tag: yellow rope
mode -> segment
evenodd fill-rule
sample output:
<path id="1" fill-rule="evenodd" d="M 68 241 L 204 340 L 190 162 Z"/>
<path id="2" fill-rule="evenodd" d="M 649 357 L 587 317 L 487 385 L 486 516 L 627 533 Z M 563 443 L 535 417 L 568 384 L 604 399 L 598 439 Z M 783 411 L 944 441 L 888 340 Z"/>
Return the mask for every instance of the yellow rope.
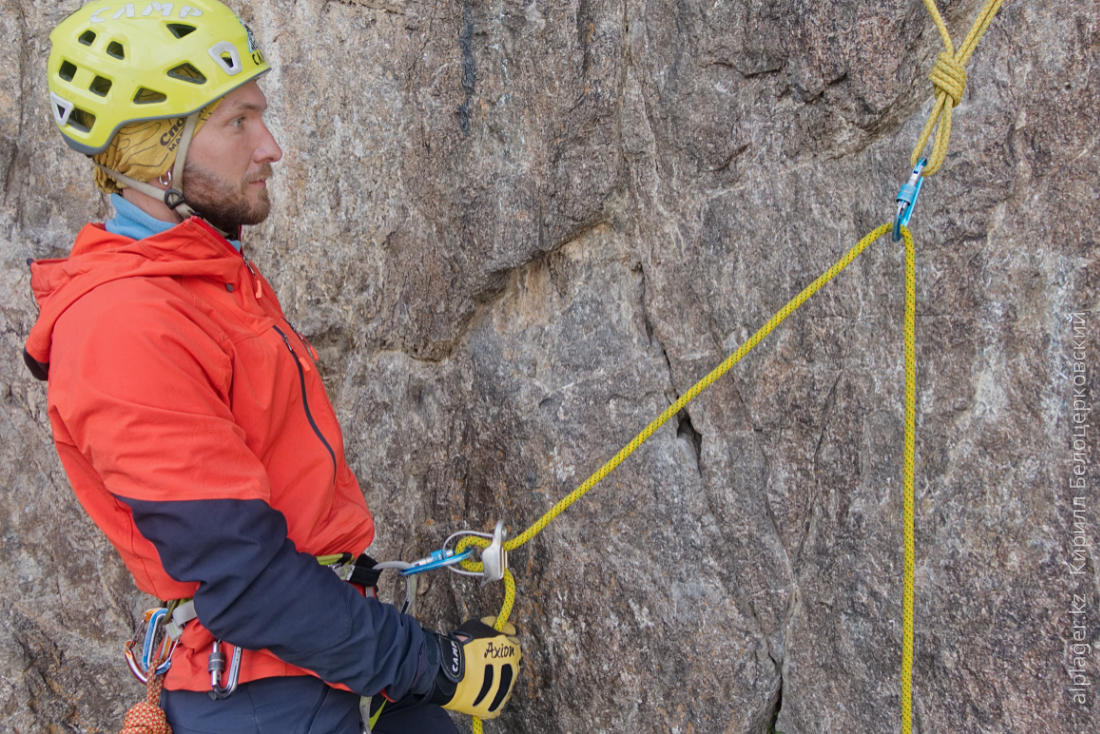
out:
<path id="1" fill-rule="evenodd" d="M 520 534 L 504 542 L 505 551 L 512 551 L 531 540 L 559 515 L 582 497 L 614 470 L 657 430 L 708 387 L 724 375 L 791 314 L 851 263 L 866 247 L 892 228 L 892 223 L 888 223 L 869 233 L 832 266 L 787 303 L 729 357 L 694 385 L 641 431 L 623 448 L 575 489 L 563 498 L 535 522 Z M 487 547 L 490 541 L 476 536 L 466 536 L 456 546 L 457 553 L 472 545 Z M 467 561 L 463 565 L 467 570 L 481 571 L 481 562 Z M 506 616 L 500 622 L 508 621 Z"/>
<path id="2" fill-rule="evenodd" d="M 901 734 L 910 734 L 912 727 L 912 680 L 914 636 L 914 586 L 915 562 L 914 517 L 915 411 L 916 391 L 915 320 L 916 287 L 914 243 L 908 229 L 903 227 L 901 231 L 905 241 L 905 305 L 904 328 L 905 402 L 903 464 L 903 535 L 904 555 L 903 578 L 903 626 L 901 680 Z"/>
<path id="3" fill-rule="evenodd" d="M 887 223 L 870 232 L 821 275 L 788 302 L 732 354 L 667 408 L 615 455 L 523 532 L 504 543 L 505 551 L 513 551 L 530 540 L 619 466 L 661 427 L 708 387 L 723 376 L 797 309 L 841 272 L 872 243 L 894 227 L 892 223 Z M 911 732 L 911 675 L 912 671 L 914 542 L 913 537 L 913 465 L 915 429 L 915 273 L 913 240 L 908 229 L 901 227 L 906 249 L 906 306 L 904 327 L 905 335 L 905 438 L 903 479 L 904 491 L 904 540 L 905 550 L 903 611 L 902 695 L 903 734 Z M 503 604 L 494 625 L 499 631 L 510 617 L 515 598 L 515 581 L 510 571 L 505 568 Z M 490 541 L 476 536 L 466 536 L 456 546 L 457 553 L 471 546 L 487 547 Z M 467 561 L 462 564 L 467 570 L 480 571 L 483 567 L 480 562 Z M 482 721 L 474 716 L 473 734 L 482 734 Z"/>
<path id="4" fill-rule="evenodd" d="M 505 567 L 503 580 L 505 589 L 502 607 L 494 624 L 494 628 L 499 631 L 503 629 L 504 625 L 510 616 L 514 605 L 516 590 L 514 578 L 510 570 Z M 472 716 L 472 734 L 483 734 L 483 722 L 478 716 Z"/>
<path id="5" fill-rule="evenodd" d="M 912 726 L 912 672 L 913 666 L 915 545 L 914 528 L 915 396 L 915 257 L 913 241 L 909 230 L 904 226 L 899 229 L 905 240 L 905 314 L 904 318 L 905 412 L 903 459 L 903 630 L 901 676 L 901 728 L 903 734 L 910 734 Z M 657 430 L 735 365 L 790 315 L 852 262 L 868 246 L 892 228 L 891 222 L 867 234 L 837 262 L 785 305 L 742 346 L 659 415 L 614 456 L 524 531 L 504 543 L 505 551 L 511 551 L 525 544 L 620 465 Z M 939 171 L 945 158 L 950 136 L 952 108 L 961 101 L 967 81 L 965 66 L 1004 0 L 987 0 L 957 54 L 947 28 L 933 0 L 922 0 L 939 32 L 945 48 L 939 55 L 929 77 L 936 92 L 936 101 L 911 156 L 911 165 L 916 166 L 934 132 L 932 151 L 923 170 L 924 177 Z M 495 623 L 497 630 L 502 629 L 514 606 L 515 582 L 511 572 L 505 569 L 505 591 L 501 610 Z M 488 547 L 488 540 L 468 535 L 456 545 L 459 552 L 472 545 Z M 481 562 L 467 561 L 462 564 L 468 570 L 482 570 Z M 482 734 L 482 720 L 473 717 L 473 733 Z"/>
<path id="6" fill-rule="evenodd" d="M 940 53 L 929 76 L 935 91 L 935 103 L 911 156 L 911 165 L 915 166 L 922 156 L 929 140 L 935 129 L 932 150 L 923 174 L 929 177 L 940 168 L 946 155 L 951 130 L 952 110 L 961 100 L 967 81 L 965 66 L 1004 0 L 987 0 L 957 54 L 946 26 L 934 0 L 923 0 L 924 4 L 936 25 L 946 50 Z"/>

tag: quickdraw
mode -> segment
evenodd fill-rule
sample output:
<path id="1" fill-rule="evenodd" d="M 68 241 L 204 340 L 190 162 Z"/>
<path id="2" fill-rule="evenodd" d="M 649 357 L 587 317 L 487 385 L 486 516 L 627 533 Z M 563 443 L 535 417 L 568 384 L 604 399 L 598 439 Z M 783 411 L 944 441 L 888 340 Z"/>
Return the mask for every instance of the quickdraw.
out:
<path id="1" fill-rule="evenodd" d="M 124 655 L 131 673 L 142 683 L 147 683 L 150 676 L 163 675 L 171 667 L 171 656 L 179 640 L 178 636 L 174 638 L 168 633 L 166 622 L 170 619 L 167 607 L 160 607 L 144 611 L 143 620 L 133 638 L 125 644 Z M 162 661 L 158 666 L 155 661 Z M 140 648 L 140 654 L 136 651 Z"/>

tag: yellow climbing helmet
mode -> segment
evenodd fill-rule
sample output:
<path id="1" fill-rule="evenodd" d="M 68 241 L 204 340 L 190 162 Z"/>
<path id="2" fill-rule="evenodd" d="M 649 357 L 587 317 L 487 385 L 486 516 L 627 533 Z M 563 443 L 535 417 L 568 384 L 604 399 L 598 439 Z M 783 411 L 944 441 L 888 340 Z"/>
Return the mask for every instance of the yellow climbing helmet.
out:
<path id="1" fill-rule="evenodd" d="M 52 47 L 48 63 L 48 85 L 55 122 L 70 146 L 89 155 L 104 150 L 120 127 L 135 121 L 187 116 L 270 69 L 247 27 L 233 11 L 216 0 L 190 0 L 186 2 L 113 2 L 100 0 L 87 4 L 59 24 L 50 35 Z"/>

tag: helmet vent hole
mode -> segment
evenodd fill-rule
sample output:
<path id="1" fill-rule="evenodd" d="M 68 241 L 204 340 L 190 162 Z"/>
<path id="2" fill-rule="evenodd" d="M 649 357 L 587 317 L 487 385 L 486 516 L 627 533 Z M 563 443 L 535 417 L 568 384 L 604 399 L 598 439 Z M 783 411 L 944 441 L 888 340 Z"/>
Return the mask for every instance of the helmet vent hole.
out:
<path id="1" fill-rule="evenodd" d="M 60 66 L 57 74 L 65 81 L 72 82 L 77 70 L 75 65 L 68 61 L 63 61 Z"/>
<path id="2" fill-rule="evenodd" d="M 113 57 L 121 60 L 125 59 L 125 52 L 123 47 L 118 41 L 112 41 L 107 47 L 106 52 Z"/>
<path id="3" fill-rule="evenodd" d="M 196 84 L 202 84 L 206 83 L 207 79 L 196 67 L 189 63 L 185 63 L 175 67 L 167 72 L 168 76 L 175 79 Z"/>
<path id="4" fill-rule="evenodd" d="M 112 85 L 111 80 L 104 78 L 100 76 L 96 76 L 93 80 L 89 88 L 89 90 L 102 97 L 106 97 Z"/>
<path id="5" fill-rule="evenodd" d="M 163 102 L 167 100 L 166 95 L 160 92 L 143 87 L 140 87 L 136 93 L 133 101 L 137 104 L 151 104 Z"/>
<path id="6" fill-rule="evenodd" d="M 168 24 L 168 29 L 177 39 L 182 38 L 196 30 L 196 27 L 190 25 L 177 23 Z"/>
<path id="7" fill-rule="evenodd" d="M 80 131 L 86 133 L 90 131 L 95 122 L 95 115 L 85 110 L 74 107 L 71 112 L 68 119 L 68 123 Z"/>
<path id="8" fill-rule="evenodd" d="M 239 55 L 238 49 L 230 41 L 221 41 L 208 48 L 208 55 L 214 60 L 227 75 L 233 76 L 241 72 L 243 68 Z"/>
<path id="9" fill-rule="evenodd" d="M 85 31 L 78 37 L 78 41 L 82 44 L 88 46 L 92 45 L 96 38 L 96 33 L 90 29 Z"/>

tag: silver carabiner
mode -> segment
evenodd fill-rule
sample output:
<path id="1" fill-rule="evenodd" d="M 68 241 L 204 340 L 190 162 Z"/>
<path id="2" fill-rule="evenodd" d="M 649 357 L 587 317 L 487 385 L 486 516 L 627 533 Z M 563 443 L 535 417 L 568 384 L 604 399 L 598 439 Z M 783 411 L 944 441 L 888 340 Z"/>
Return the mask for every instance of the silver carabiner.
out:
<path id="1" fill-rule="evenodd" d="M 211 688 L 210 697 L 214 700 L 220 700 L 228 697 L 233 694 L 237 687 L 238 683 L 242 650 L 239 646 L 235 646 L 229 668 L 226 685 L 221 686 L 221 675 L 225 671 L 226 659 L 221 650 L 222 641 L 215 638 L 208 661 L 208 669 L 211 675 Z"/>

